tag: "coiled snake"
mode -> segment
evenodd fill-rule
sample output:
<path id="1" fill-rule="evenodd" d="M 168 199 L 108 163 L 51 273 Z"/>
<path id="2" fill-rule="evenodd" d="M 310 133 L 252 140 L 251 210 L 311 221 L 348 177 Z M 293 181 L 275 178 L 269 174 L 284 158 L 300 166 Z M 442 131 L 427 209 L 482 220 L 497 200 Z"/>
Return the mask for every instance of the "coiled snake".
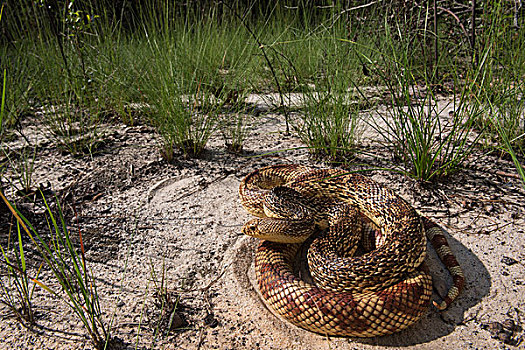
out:
<path id="1" fill-rule="evenodd" d="M 441 303 L 433 302 L 438 309 L 445 309 L 460 293 L 464 284 L 463 274 L 440 228 L 429 220 L 421 216 L 406 202 L 392 191 L 363 176 L 334 169 L 319 169 L 298 165 L 274 165 L 257 170 L 246 176 L 240 185 L 239 191 L 241 202 L 245 209 L 257 218 L 251 220 L 243 228 L 243 233 L 263 239 L 257 251 L 255 261 L 256 276 L 261 294 L 267 305 L 293 324 L 318 333 L 329 335 L 367 337 L 390 334 L 404 329 L 419 320 L 428 309 L 432 293 L 432 279 L 424 262 L 426 255 L 426 238 L 430 240 L 438 255 L 453 277 L 453 285 Z M 319 230 L 325 230 L 313 242 L 308 253 L 311 274 L 316 285 L 308 283 L 293 275 L 293 263 L 301 242 Z"/>

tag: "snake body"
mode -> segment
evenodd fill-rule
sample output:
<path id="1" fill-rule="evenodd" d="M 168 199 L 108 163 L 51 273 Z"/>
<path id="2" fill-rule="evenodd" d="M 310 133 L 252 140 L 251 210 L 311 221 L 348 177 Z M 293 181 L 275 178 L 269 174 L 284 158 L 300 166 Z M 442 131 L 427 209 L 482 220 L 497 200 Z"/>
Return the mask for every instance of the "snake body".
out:
<path id="1" fill-rule="evenodd" d="M 275 165 L 254 171 L 245 177 L 239 188 L 241 203 L 247 211 L 257 217 L 246 224 L 243 231 L 247 234 L 264 239 L 257 250 L 255 261 L 256 276 L 262 297 L 271 308 L 290 322 L 308 330 L 329 335 L 368 337 L 389 334 L 402 330 L 419 320 L 429 307 L 432 293 L 432 279 L 424 262 L 426 254 L 426 238 L 430 240 L 453 277 L 454 284 L 442 302 L 434 304 L 440 309 L 446 308 L 460 293 L 464 283 L 463 274 L 439 227 L 419 214 L 405 201 L 390 190 L 363 176 L 334 169 L 317 169 L 300 165 Z M 301 242 L 316 231 L 327 229 L 313 242 L 309 254 L 310 269 L 315 285 L 303 281 L 293 274 L 293 262 Z M 371 241 L 359 256 L 355 253 L 359 242 Z"/>

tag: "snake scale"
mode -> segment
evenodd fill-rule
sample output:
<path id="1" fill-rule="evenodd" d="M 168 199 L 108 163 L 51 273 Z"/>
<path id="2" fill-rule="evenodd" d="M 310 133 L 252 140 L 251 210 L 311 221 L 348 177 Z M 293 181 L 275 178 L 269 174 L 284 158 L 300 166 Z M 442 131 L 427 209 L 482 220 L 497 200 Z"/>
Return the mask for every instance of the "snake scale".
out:
<path id="1" fill-rule="evenodd" d="M 390 190 L 366 177 L 336 169 L 320 169 L 299 165 L 274 165 L 259 169 L 247 175 L 240 184 L 239 193 L 243 207 L 255 217 L 243 227 L 243 233 L 263 239 L 255 256 L 256 276 L 261 294 L 267 305 L 285 319 L 298 326 L 324 335 L 370 337 L 395 333 L 412 325 L 424 315 L 430 304 L 432 292 L 432 278 L 425 263 L 427 238 L 431 243 L 453 278 L 453 285 L 441 302 L 432 302 L 440 310 L 447 308 L 460 293 L 464 284 L 463 273 L 440 228 L 430 220 L 421 216 L 405 201 Z M 322 232 L 313 240 L 308 253 L 309 268 L 314 284 L 302 280 L 293 273 L 295 257 L 303 241 L 316 232 Z"/>

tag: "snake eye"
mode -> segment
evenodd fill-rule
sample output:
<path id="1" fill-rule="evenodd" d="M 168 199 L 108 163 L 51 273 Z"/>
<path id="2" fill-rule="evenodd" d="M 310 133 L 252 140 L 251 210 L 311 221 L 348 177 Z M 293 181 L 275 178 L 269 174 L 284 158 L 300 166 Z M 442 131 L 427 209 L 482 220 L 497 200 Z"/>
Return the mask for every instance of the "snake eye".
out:
<path id="1" fill-rule="evenodd" d="M 258 226 L 257 221 L 249 221 L 251 222 L 246 223 L 243 229 L 243 232 L 248 235 L 254 235 L 258 230 Z"/>

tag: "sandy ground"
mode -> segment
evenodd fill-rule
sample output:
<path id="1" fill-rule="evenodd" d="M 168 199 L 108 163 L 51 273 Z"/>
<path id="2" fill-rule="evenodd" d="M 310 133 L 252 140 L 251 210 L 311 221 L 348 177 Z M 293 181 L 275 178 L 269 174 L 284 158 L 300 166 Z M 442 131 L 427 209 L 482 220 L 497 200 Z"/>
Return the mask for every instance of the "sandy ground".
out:
<path id="1" fill-rule="evenodd" d="M 203 158 L 196 160 L 178 158 L 170 165 L 159 157 L 156 140 L 152 130 L 144 126 L 111 126 L 107 129 L 109 141 L 101 154 L 89 159 L 76 159 L 60 153 L 44 138 L 32 139 L 41 145 L 35 167 L 34 183 L 48 186 L 68 203 L 72 232 L 80 228 L 84 237 L 89 265 L 96 276 L 103 309 L 119 349 L 399 349 L 509 349 L 524 348 L 522 327 L 525 314 L 525 245 L 524 241 L 525 213 L 523 202 L 525 192 L 517 179 L 509 175 L 515 172 L 510 161 L 477 151 L 467 163 L 469 167 L 439 184 L 422 184 L 398 174 L 384 171 L 370 171 L 367 175 L 393 189 L 422 213 L 439 223 L 449 234 L 449 243 L 465 273 L 467 287 L 459 299 L 445 313 L 432 309 L 414 326 L 395 335 L 368 339 L 325 337 L 297 328 L 275 317 L 262 303 L 254 286 L 253 255 L 257 240 L 241 235 L 241 227 L 250 217 L 241 207 L 238 198 L 238 184 L 247 173 L 262 166 L 280 163 L 297 163 L 317 165 L 304 149 L 264 155 L 269 152 L 302 146 L 297 138 L 284 135 L 283 116 L 270 113 L 261 103 L 257 125 L 246 142 L 244 156 L 226 153 L 220 135 L 212 139 Z M 37 289 L 34 302 L 38 308 L 37 325 L 33 331 L 25 329 L 12 319 L 5 317 L 0 321 L 0 347 L 6 349 L 92 349 L 91 345 L 78 321 L 62 302 Z M 178 300 L 172 331 L 168 334 L 166 313 L 162 312 L 155 296 L 163 268 L 172 302 Z M 435 292 L 442 295 L 451 281 L 430 248 L 430 268 L 434 277 Z M 388 151 L 364 137 L 362 141 L 368 150 L 389 159 Z M 43 210 L 30 202 L 19 204 L 22 209 L 38 213 Z M 383 165 L 360 155 L 354 164 Z M 516 326 L 513 332 L 498 332 L 499 327 L 512 321 Z M 72 216 L 71 203 L 75 203 L 79 218 Z M 6 239 L 5 224 L 0 237 L 3 245 Z M 0 314 L 6 315 L 8 310 L 0 306 Z"/>

